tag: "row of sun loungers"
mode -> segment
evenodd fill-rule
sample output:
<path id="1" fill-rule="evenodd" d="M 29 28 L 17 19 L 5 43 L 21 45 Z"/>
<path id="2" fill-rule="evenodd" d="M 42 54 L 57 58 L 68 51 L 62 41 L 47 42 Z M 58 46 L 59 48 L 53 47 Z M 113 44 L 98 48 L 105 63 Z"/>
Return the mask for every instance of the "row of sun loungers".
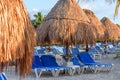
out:
<path id="1" fill-rule="evenodd" d="M 84 72 L 88 70 L 89 70 L 94 73 L 96 73 L 104 70 L 105 71 L 110 71 L 113 65 L 114 64 L 109 63 L 95 62 L 93 58 L 86 52 L 81 52 L 81 54 L 77 48 L 73 48 L 75 49 L 72 49 L 72 55 L 74 52 L 75 56 L 74 54 L 72 58 L 70 58 L 70 63 L 72 63 L 72 65 L 58 65 L 56 58 L 54 55 L 49 55 L 51 54 L 46 55 L 44 54 L 40 56 L 36 55 L 34 55 L 32 67 L 32 69 L 35 73 L 37 78 L 39 78 L 41 76 L 42 72 L 46 71 L 51 72 L 53 76 L 59 76 L 60 72 L 65 72 L 66 74 L 66 72 L 70 75 L 75 75 L 73 74 L 77 73 L 79 74 Z M 62 51 L 65 52 L 65 51 L 66 50 Z M 65 60 L 64 57 L 63 59 Z"/>

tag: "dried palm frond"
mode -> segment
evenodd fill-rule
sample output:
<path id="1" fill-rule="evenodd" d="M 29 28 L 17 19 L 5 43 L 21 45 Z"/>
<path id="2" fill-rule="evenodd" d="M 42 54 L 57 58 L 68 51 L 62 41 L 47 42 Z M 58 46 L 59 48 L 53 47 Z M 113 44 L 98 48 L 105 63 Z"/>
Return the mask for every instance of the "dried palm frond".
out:
<path id="1" fill-rule="evenodd" d="M 111 22 L 109 18 L 105 17 L 104 16 L 101 20 L 101 21 L 105 26 L 106 27 L 105 36 L 106 41 L 118 41 L 119 39 L 119 29 L 115 24 Z"/>
<path id="2" fill-rule="evenodd" d="M 30 72 L 32 60 L 33 48 L 35 46 L 36 40 L 36 33 L 34 28 L 31 23 L 30 18 L 29 19 L 28 14 L 24 5 L 22 1 L 20 0 L 4 0 L 6 1 L 0 0 L 0 62 L 2 63 L 6 63 L 6 62 L 19 60 L 19 61 L 18 65 L 20 70 L 20 74 L 22 75 L 28 72 L 29 70 Z"/>

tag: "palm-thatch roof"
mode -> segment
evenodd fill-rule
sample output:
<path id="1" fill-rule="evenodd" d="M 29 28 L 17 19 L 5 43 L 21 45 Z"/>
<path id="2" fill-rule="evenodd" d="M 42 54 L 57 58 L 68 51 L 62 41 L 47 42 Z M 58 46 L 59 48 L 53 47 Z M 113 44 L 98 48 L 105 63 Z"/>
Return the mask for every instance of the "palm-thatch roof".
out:
<path id="1" fill-rule="evenodd" d="M 93 26 L 89 24 L 90 22 L 88 18 L 85 14 L 84 12 L 77 3 L 76 0 L 58 0 L 58 2 L 56 4 L 48 14 L 45 19 L 44 19 L 42 23 L 37 29 L 37 33 L 38 37 L 37 36 L 38 44 L 52 43 L 50 44 L 63 44 L 70 43 L 68 44 L 85 43 L 91 43 L 95 42 L 96 36 L 96 34 L 90 29 L 92 29 L 91 26 Z"/>
<path id="2" fill-rule="evenodd" d="M 101 22 L 105 25 L 106 29 L 105 34 L 105 40 L 108 41 L 118 41 L 119 39 L 119 29 L 115 24 L 111 22 L 109 18 L 105 17 L 104 16 L 101 20 Z"/>
<path id="3" fill-rule="evenodd" d="M 18 60 L 19 61 L 18 65 L 20 70 L 20 73 L 21 75 L 28 72 L 29 70 L 30 72 L 32 60 L 33 48 L 35 46 L 36 40 L 36 35 L 35 30 L 31 23 L 30 18 L 29 19 L 28 14 L 24 5 L 23 4 L 22 0 L 4 0 L 6 1 L 0 0 L 0 63 L 6 63 L 6 62 Z M 3 67 L 1 64 L 0 66 Z"/>
<path id="4" fill-rule="evenodd" d="M 95 27 L 93 27 L 94 31 L 95 32 L 96 32 L 98 38 L 96 38 L 100 41 L 105 39 L 104 38 L 105 27 L 101 22 L 95 15 L 92 11 L 87 9 L 83 9 L 86 14 L 88 17 L 90 21 L 94 26 L 95 24 Z"/>
<path id="5" fill-rule="evenodd" d="M 115 24 L 118 26 L 119 30 L 119 42 L 120 40 L 120 25 L 119 24 Z"/>

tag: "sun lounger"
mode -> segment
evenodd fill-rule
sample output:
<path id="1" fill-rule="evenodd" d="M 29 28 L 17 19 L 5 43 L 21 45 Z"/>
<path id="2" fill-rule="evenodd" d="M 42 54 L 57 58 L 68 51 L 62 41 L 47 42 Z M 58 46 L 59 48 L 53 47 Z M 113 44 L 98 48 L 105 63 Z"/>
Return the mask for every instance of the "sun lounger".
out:
<path id="1" fill-rule="evenodd" d="M 84 64 L 84 66 L 88 66 L 88 68 L 86 69 L 88 69 L 96 73 L 96 72 L 98 68 L 98 66 L 96 65 L 88 65 Z M 72 54 L 76 54 L 76 56 L 80 54 L 79 50 L 76 48 L 72 49 L 71 50 Z M 79 61 L 81 62 L 80 59 Z M 79 58 L 78 57 L 78 59 L 79 59 Z"/>
<path id="2" fill-rule="evenodd" d="M 94 61 L 96 59 L 101 59 L 102 58 L 102 54 L 97 51 L 94 47 L 91 47 L 88 52 L 89 52 L 89 54 L 93 57 Z"/>
<path id="3" fill-rule="evenodd" d="M 53 48 L 52 49 L 52 53 L 56 55 L 57 54 L 59 54 L 59 51 L 57 49 Z"/>
<path id="4" fill-rule="evenodd" d="M 86 52 L 83 52 L 77 55 L 78 58 L 83 64 L 88 65 L 95 65 L 99 67 L 97 70 L 100 71 L 104 69 L 105 70 L 110 71 L 113 65 L 113 64 L 104 63 L 100 62 L 95 62 L 90 55 Z"/>
<path id="5" fill-rule="evenodd" d="M 65 47 L 63 48 L 63 52 L 66 56 L 66 48 Z M 72 54 L 69 48 L 69 54 L 72 55 Z"/>
<path id="6" fill-rule="evenodd" d="M 71 51 L 68 52 L 74 57 L 72 57 L 70 58 L 70 62 L 72 62 L 71 68 L 72 67 L 73 67 L 75 71 L 74 72 L 77 70 L 78 75 L 79 74 L 84 72 L 82 71 L 86 70 L 84 69 L 89 67 L 85 65 L 81 65 L 78 60 L 75 56 L 78 54 L 76 53 L 71 52 L 74 51 L 75 49 L 76 48 L 71 48 Z M 64 48 L 63 47 L 63 52 L 66 53 L 66 49 Z"/>
<path id="7" fill-rule="evenodd" d="M 0 80 L 8 80 L 4 72 L 3 72 L 1 73 L 0 74 Z"/>
<path id="8" fill-rule="evenodd" d="M 64 71 L 63 70 L 68 72 L 70 74 L 68 75 L 73 75 L 74 73 L 74 69 L 72 67 L 64 66 L 59 66 L 56 61 L 56 58 L 52 55 L 42 55 L 41 58 L 41 60 L 44 66 L 49 67 L 56 68 L 60 70 L 60 71 Z"/>
<path id="9" fill-rule="evenodd" d="M 77 72 L 78 74 L 83 73 L 86 68 L 89 68 L 87 67 L 89 66 L 80 64 L 79 60 L 74 56 L 74 57 L 70 59 L 70 62 L 74 63 L 72 64 L 80 67 L 77 69 Z"/>
<path id="10" fill-rule="evenodd" d="M 46 71 L 51 72 L 53 76 L 58 76 L 59 72 L 59 68 L 55 67 L 47 66 L 43 65 L 38 55 L 35 55 L 33 59 L 32 65 L 32 69 L 35 73 L 37 79 L 38 78 L 41 76 L 42 72 Z"/>
<path id="11" fill-rule="evenodd" d="M 34 47 L 34 55 L 45 54 L 45 48 L 43 48 L 39 46 L 38 47 Z"/>

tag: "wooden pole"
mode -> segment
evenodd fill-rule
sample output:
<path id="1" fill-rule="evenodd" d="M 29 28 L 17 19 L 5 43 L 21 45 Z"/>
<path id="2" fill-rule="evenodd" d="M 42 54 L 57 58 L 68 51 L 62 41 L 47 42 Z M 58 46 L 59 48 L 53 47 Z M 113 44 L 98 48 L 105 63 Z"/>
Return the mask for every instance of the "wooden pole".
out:
<path id="1" fill-rule="evenodd" d="M 88 44 L 86 44 L 86 52 L 90 51 L 89 50 Z"/>
<path id="2" fill-rule="evenodd" d="M 70 44 L 66 43 L 66 60 L 68 63 L 69 59 L 69 45 Z"/>

